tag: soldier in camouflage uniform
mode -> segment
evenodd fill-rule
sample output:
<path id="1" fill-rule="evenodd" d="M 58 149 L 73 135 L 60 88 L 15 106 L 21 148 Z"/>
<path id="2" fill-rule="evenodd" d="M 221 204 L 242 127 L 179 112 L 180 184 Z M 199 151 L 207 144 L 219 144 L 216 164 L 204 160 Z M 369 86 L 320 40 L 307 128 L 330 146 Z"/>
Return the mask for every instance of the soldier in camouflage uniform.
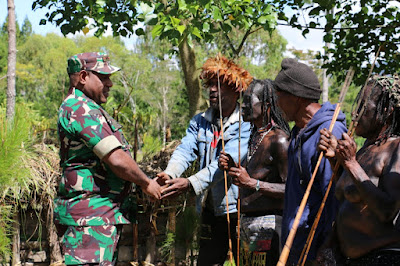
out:
<path id="1" fill-rule="evenodd" d="M 113 265 L 116 261 L 116 250 L 122 225 L 130 223 L 121 206 L 131 187 L 132 183 L 138 184 L 145 193 L 157 199 L 161 197 L 161 189 L 156 181 L 148 178 L 138 167 L 129 152 L 129 146 L 122 133 L 121 127 L 100 105 L 106 102 L 110 88 L 113 84 L 110 78 L 111 74 L 120 69 L 110 65 L 108 55 L 101 53 L 83 53 L 69 57 L 67 70 L 71 80 L 75 87 L 71 88 L 68 95 L 61 105 L 58 115 L 58 131 L 61 143 L 60 152 L 62 172 L 62 178 L 59 186 L 58 195 L 55 201 L 55 222 L 61 230 L 58 232 L 64 235 L 62 243 L 66 265 L 74 265 L 92 264 L 99 265 Z"/>

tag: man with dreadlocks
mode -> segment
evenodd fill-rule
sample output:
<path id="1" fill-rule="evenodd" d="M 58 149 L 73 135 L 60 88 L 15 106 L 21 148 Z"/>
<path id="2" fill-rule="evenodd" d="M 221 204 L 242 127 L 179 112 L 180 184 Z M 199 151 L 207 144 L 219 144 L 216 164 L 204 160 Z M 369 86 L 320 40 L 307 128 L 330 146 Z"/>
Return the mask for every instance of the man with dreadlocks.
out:
<path id="1" fill-rule="evenodd" d="M 162 191 L 164 198 L 174 196 L 191 189 L 198 196 L 197 207 L 198 211 L 202 211 L 202 217 L 200 245 L 198 260 L 198 265 L 222 265 L 226 258 L 229 246 L 227 215 L 228 209 L 232 220 L 237 214 L 237 207 L 238 187 L 228 180 L 228 207 L 226 202 L 224 174 L 218 167 L 218 158 L 222 149 L 222 139 L 224 143 L 224 147 L 226 152 L 232 155 L 234 162 L 244 159 L 250 133 L 250 124 L 241 120 L 237 101 L 239 97 L 239 91 L 246 90 L 252 79 L 249 73 L 221 55 L 211 58 L 204 63 L 200 77 L 209 91 L 210 108 L 203 113 L 198 114 L 192 118 L 185 136 L 173 154 L 164 172 L 158 174 L 158 179 L 161 185 L 165 181 L 169 186 Z M 197 158 L 199 171 L 195 174 L 187 178 L 178 178 Z M 233 252 L 235 252 L 235 229 L 236 223 L 230 222 L 230 233 L 232 237 Z M 239 139 L 242 158 L 238 158 Z M 220 118 L 220 109 L 222 114 Z"/>
<path id="2" fill-rule="evenodd" d="M 365 103 L 365 111 L 361 115 L 359 122 L 355 129 L 357 135 L 366 138 L 365 143 L 357 153 L 357 146 L 354 140 L 344 133 L 342 140 L 338 140 L 325 129 L 321 131 L 321 136 L 319 147 L 333 163 L 337 160 L 344 169 L 336 186 L 336 196 L 341 202 L 336 222 L 336 237 L 341 251 L 345 258 L 344 265 L 400 265 L 400 223 L 399 219 L 400 199 L 400 81 L 398 76 L 390 77 L 384 77 L 376 76 L 369 81 L 366 88 L 360 91 L 359 96 L 361 103 Z M 355 110 L 353 117 L 358 115 L 359 110 Z"/>
<path id="3" fill-rule="evenodd" d="M 272 80 L 260 80 L 254 79 L 243 97 L 243 119 L 253 124 L 247 153 L 246 168 L 237 165 L 229 167 L 230 162 L 228 154 L 221 154 L 219 159 L 220 167 L 228 171 L 229 175 L 233 177 L 233 183 L 240 187 L 241 194 L 241 227 L 242 265 L 276 265 L 279 259 L 281 218 L 287 171 L 287 156 L 289 128 L 276 104 L 276 100 Z"/>

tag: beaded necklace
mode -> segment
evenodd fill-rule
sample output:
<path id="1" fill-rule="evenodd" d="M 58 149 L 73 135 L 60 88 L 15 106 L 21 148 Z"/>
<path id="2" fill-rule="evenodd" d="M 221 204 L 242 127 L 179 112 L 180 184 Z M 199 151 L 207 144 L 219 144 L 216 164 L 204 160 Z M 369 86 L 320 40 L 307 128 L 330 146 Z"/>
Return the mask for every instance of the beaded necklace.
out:
<path id="1" fill-rule="evenodd" d="M 248 148 L 247 157 L 247 164 L 251 159 L 253 155 L 254 155 L 258 148 L 261 143 L 266 135 L 274 128 L 271 122 L 265 127 L 261 128 L 256 131 L 252 135 Z M 258 136 L 258 140 L 256 143 L 256 138 Z"/>

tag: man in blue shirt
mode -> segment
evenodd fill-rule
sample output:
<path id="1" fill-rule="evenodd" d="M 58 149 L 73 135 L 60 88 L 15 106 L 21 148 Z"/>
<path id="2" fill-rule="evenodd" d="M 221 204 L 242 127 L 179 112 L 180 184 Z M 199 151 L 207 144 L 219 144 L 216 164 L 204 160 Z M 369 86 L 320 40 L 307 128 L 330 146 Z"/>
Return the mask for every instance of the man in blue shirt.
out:
<path id="1" fill-rule="evenodd" d="M 209 91 L 210 107 L 205 112 L 196 115 L 191 120 L 185 136 L 173 154 L 164 172 L 158 174 L 159 182 L 169 184 L 167 188 L 162 191 L 164 194 L 163 198 L 174 196 L 191 189 L 197 195 L 197 210 L 202 212 L 202 225 L 198 265 L 222 265 L 226 258 L 228 250 L 228 235 L 227 214 L 229 210 L 231 220 L 230 231 L 232 237 L 233 251 L 236 252 L 236 232 L 235 232 L 237 212 L 238 187 L 232 184 L 232 180 L 228 178 L 228 192 L 226 201 L 224 177 L 223 171 L 218 168 L 218 158 L 222 148 L 222 131 L 225 151 L 231 155 L 236 163 L 238 162 L 239 134 L 240 129 L 241 160 L 245 159 L 250 131 L 250 124 L 239 117 L 239 106 L 237 102 L 240 90 L 245 90 L 253 79 L 248 72 L 222 56 L 218 55 L 214 58 L 210 58 L 204 63 L 200 77 L 204 82 Z M 180 178 L 181 174 L 197 159 L 199 163 L 199 172 L 187 178 Z M 221 106 L 219 104 L 218 86 L 220 86 Z M 220 107 L 222 111 L 222 126 L 220 120 Z"/>
<path id="2" fill-rule="evenodd" d="M 293 59 L 284 59 L 281 64 L 282 68 L 275 80 L 279 106 L 282 110 L 287 121 L 294 121 L 295 125 L 291 132 L 291 140 L 288 150 L 288 175 L 286 184 L 282 228 L 282 243 L 285 243 L 293 224 L 294 220 L 319 156 L 318 143 L 320 136 L 320 129 L 329 128 L 335 108 L 331 103 L 327 102 L 322 105 L 318 103 L 321 92 L 320 86 L 317 76 L 308 66 Z M 288 265 L 296 265 L 298 261 L 323 198 L 332 174 L 332 170 L 328 159 L 323 158 L 314 181 L 308 200 L 300 221 L 291 249 L 288 260 Z M 332 188 L 329 195 L 312 243 L 307 259 L 307 265 L 316 259 L 317 248 L 322 245 L 327 235 L 331 232 L 332 224 L 335 219 L 338 205 Z M 340 112 L 332 132 L 337 138 L 341 137 L 343 132 L 347 132 L 344 114 Z"/>

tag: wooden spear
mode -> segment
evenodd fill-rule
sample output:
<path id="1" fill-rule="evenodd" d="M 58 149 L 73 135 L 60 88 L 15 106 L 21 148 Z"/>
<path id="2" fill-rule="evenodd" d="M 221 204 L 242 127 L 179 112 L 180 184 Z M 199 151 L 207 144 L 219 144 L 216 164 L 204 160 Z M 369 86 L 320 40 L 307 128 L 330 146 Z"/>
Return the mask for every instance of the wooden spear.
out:
<path id="1" fill-rule="evenodd" d="M 315 219 L 309 234 L 305 245 L 301 254 L 297 265 L 304 265 L 310 248 L 323 210 L 334 179 L 335 181 L 340 166 L 338 162 L 336 162 L 333 171 L 331 178 L 326 191 L 322 202 Z M 358 122 L 364 111 L 366 103 L 366 101 L 361 105 L 361 97 L 357 104 L 356 112 L 352 118 L 351 123 L 349 127 L 349 136 L 352 137 L 354 133 L 355 129 L 358 124 Z M 361 96 L 362 97 L 363 92 L 366 88 L 366 86 L 371 75 L 382 46 L 380 46 L 375 56 L 374 62 L 371 66 L 369 73 L 364 85 L 361 89 Z M 371 91 L 369 95 L 373 92 Z"/>
<path id="2" fill-rule="evenodd" d="M 238 188 L 238 192 L 237 209 L 237 263 L 239 266 L 240 258 L 240 225 L 241 205 L 241 197 L 240 188 Z M 241 104 L 242 96 L 242 90 L 240 91 L 239 102 L 239 131 L 238 150 L 238 166 L 240 169 L 241 163 L 241 128 L 242 108 Z"/>
<path id="3" fill-rule="evenodd" d="M 288 258 L 290 251 L 301 217 L 303 213 L 313 184 L 319 167 L 323 156 L 323 152 L 320 152 L 315 168 L 306 190 L 300 205 L 294 221 L 291 229 L 287 238 L 277 265 L 284 266 Z M 341 104 L 347 91 L 349 83 L 346 87 L 346 81 L 341 92 L 339 101 L 335 108 L 331 123 L 329 127 L 329 131 L 331 132 L 337 119 L 340 110 Z M 354 75 L 354 70 L 353 72 L 351 67 L 348 72 L 345 80 L 349 80 L 349 74 Z"/>
<path id="4" fill-rule="evenodd" d="M 225 192 L 226 203 L 227 213 L 228 239 L 229 239 L 229 260 L 231 264 L 233 263 L 232 244 L 231 234 L 230 229 L 230 225 L 229 204 L 228 196 L 227 179 L 227 174 L 225 169 L 224 171 Z M 219 105 L 220 117 L 221 135 L 222 147 L 222 151 L 225 152 L 224 135 L 223 119 L 222 112 L 222 105 L 221 94 L 220 81 L 219 70 L 217 71 L 218 85 L 218 95 Z M 239 160 L 240 162 L 240 157 Z"/>

